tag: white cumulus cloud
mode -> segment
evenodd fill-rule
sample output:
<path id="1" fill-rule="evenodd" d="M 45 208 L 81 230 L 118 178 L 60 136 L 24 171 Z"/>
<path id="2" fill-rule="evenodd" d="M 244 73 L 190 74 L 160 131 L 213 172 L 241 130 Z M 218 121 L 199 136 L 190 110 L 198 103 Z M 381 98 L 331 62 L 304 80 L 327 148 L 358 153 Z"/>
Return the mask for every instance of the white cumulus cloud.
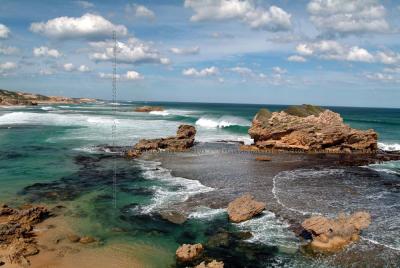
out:
<path id="1" fill-rule="evenodd" d="M 332 60 L 354 61 L 359 62 L 372 62 L 375 60 L 373 55 L 365 49 L 357 46 L 345 46 L 336 41 L 332 40 L 323 40 L 313 43 L 304 43 L 300 44 L 296 47 L 296 51 L 303 56 L 310 56 L 312 55 L 323 59 Z"/>
<path id="2" fill-rule="evenodd" d="M 260 6 L 255 6 L 254 1 L 248 0 L 205 0 L 201 1 L 195 0 L 185 0 L 184 7 L 191 8 L 195 14 L 191 17 L 191 21 L 224 20 L 237 19 L 247 24 L 252 28 L 273 31 L 279 31 L 291 29 L 291 15 L 282 9 L 276 6 L 271 6 L 268 8 Z"/>
<path id="3" fill-rule="evenodd" d="M 91 8 L 93 8 L 95 5 L 93 3 L 86 1 L 81 1 L 79 0 L 74 2 L 81 7 L 86 9 Z"/>
<path id="4" fill-rule="evenodd" d="M 126 36 L 128 32 L 127 28 L 122 25 L 115 25 L 103 17 L 99 15 L 87 13 L 80 17 L 60 17 L 49 20 L 46 22 L 36 22 L 31 24 L 30 29 L 33 33 L 38 33 L 51 38 L 64 39 L 73 39 L 78 38 L 93 39 L 111 37 L 114 30 L 118 36 Z"/>
<path id="5" fill-rule="evenodd" d="M 119 80 L 140 80 L 144 78 L 141 74 L 135 71 L 131 70 L 132 71 L 128 71 L 124 74 L 116 74 L 116 78 Z M 102 72 L 98 74 L 99 77 L 105 79 L 112 79 L 113 75 L 114 74 L 108 73 L 102 73 Z"/>
<path id="6" fill-rule="evenodd" d="M 125 42 L 117 42 L 117 61 L 121 63 L 132 64 L 150 63 L 169 64 L 170 60 L 166 58 L 161 56 L 160 52 L 149 44 L 135 38 L 130 38 Z M 114 57 L 113 56 L 113 51 L 114 41 L 102 41 L 100 42 L 91 42 L 90 45 L 94 51 L 89 54 L 90 59 L 97 62 L 102 61 L 112 61 Z"/>
<path id="7" fill-rule="evenodd" d="M 33 48 L 33 53 L 35 57 L 48 57 L 59 58 L 62 54 L 56 49 L 52 49 L 45 46 L 40 46 L 42 47 L 37 47 Z"/>
<path id="8" fill-rule="evenodd" d="M 196 47 L 182 48 L 175 48 L 177 47 L 170 48 L 170 51 L 175 54 L 180 55 L 191 55 L 198 54 L 200 51 L 200 49 L 197 45 Z"/>
<path id="9" fill-rule="evenodd" d="M 9 74 L 9 72 L 17 68 L 17 64 L 14 62 L 3 62 L 5 63 L 0 63 L 0 74 L 5 75 Z"/>
<path id="10" fill-rule="evenodd" d="M 87 66 L 85 65 L 81 65 L 76 69 L 80 72 L 89 72 L 90 70 L 91 69 Z"/>
<path id="11" fill-rule="evenodd" d="M 295 62 L 304 62 L 308 61 L 303 57 L 298 55 L 291 55 L 293 56 L 289 56 L 287 59 L 288 61 Z"/>
<path id="12" fill-rule="evenodd" d="M 154 12 L 148 8 L 142 5 L 134 4 L 129 4 L 125 6 L 125 11 L 128 16 L 133 16 L 137 18 L 147 18 L 151 20 L 155 19 L 155 17 L 156 17 Z"/>
<path id="13" fill-rule="evenodd" d="M 385 17 L 386 13 L 385 7 L 379 3 L 379 0 L 312 0 L 308 3 L 307 9 L 311 16 L 311 21 L 320 29 L 327 32 L 340 33 L 356 33 L 379 32 L 387 32 L 390 27 Z"/>
<path id="14" fill-rule="evenodd" d="M 183 75 L 186 76 L 199 77 L 203 77 L 217 75 L 219 72 L 218 68 L 214 66 L 202 69 L 191 68 L 185 69 L 182 72 Z"/>
<path id="15" fill-rule="evenodd" d="M 71 63 L 67 63 L 63 65 L 64 70 L 70 72 L 74 70 L 75 68 L 75 66 Z"/>
<path id="16" fill-rule="evenodd" d="M 15 54 L 20 50 L 18 48 L 11 46 L 4 46 L 0 45 L 0 54 L 6 55 L 10 55 Z"/>
<path id="17" fill-rule="evenodd" d="M 237 73 L 241 75 L 251 75 L 253 74 L 253 70 L 251 69 L 250 68 L 237 66 L 238 67 L 234 67 L 230 69 L 233 72 Z"/>
<path id="18" fill-rule="evenodd" d="M 85 72 L 89 72 L 90 70 L 90 68 L 88 66 L 84 65 L 76 66 L 72 63 L 67 63 L 63 65 L 63 69 L 68 72 L 72 72 L 75 71 L 84 73 Z"/>
<path id="19" fill-rule="evenodd" d="M 0 39 L 4 39 L 8 38 L 11 32 L 9 28 L 3 24 L 0 24 Z"/>
<path id="20" fill-rule="evenodd" d="M 382 63 L 385 64 L 399 64 L 400 62 L 400 54 L 392 51 L 379 51 L 376 56 L 377 60 Z"/>

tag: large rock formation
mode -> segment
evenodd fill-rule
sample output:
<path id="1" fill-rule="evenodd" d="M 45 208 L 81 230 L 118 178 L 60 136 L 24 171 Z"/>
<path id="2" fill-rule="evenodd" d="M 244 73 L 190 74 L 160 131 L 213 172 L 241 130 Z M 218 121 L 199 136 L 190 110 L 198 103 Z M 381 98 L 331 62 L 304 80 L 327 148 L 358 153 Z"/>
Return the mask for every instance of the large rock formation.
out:
<path id="1" fill-rule="evenodd" d="M 272 149 L 313 151 L 342 152 L 364 151 L 371 152 L 377 150 L 377 133 L 372 130 L 356 130 L 343 123 L 343 120 L 339 114 L 316 106 L 308 105 L 290 107 L 284 111 L 272 113 L 265 109 L 261 109 L 254 118 L 249 133 L 254 140 L 254 146 L 258 149 Z M 249 147 L 251 150 L 255 147 Z"/>
<path id="2" fill-rule="evenodd" d="M 183 262 L 190 262 L 200 257 L 204 250 L 203 245 L 199 243 L 197 244 L 184 244 L 177 249 L 176 252 L 176 257 L 178 261 Z"/>
<path id="3" fill-rule="evenodd" d="M 0 247 L 6 254 L 7 260 L 11 263 L 15 263 L 23 265 L 30 264 L 26 257 L 39 253 L 39 249 L 36 243 L 33 233 L 33 226 L 47 218 L 51 214 L 46 208 L 39 206 L 32 207 L 24 209 L 17 209 L 11 208 L 6 205 L 0 205 Z"/>
<path id="4" fill-rule="evenodd" d="M 183 151 L 193 146 L 194 145 L 196 130 L 194 126 L 188 125 L 180 125 L 177 131 L 176 136 L 172 137 L 156 139 L 143 139 L 138 142 L 132 149 L 128 151 L 126 155 L 133 158 L 140 156 L 142 152 L 149 151 L 163 150 L 176 151 Z"/>
<path id="5" fill-rule="evenodd" d="M 140 106 L 142 107 L 138 107 L 133 110 L 136 112 L 143 112 L 160 111 L 164 111 L 163 107 L 159 106 Z"/>
<path id="6" fill-rule="evenodd" d="M 259 214 L 265 209 L 266 205 L 264 202 L 259 202 L 255 200 L 254 199 L 252 195 L 248 194 L 246 194 L 236 199 L 228 204 L 227 212 L 228 212 L 229 219 L 234 222 L 240 222 L 248 220 L 255 216 Z"/>
<path id="7" fill-rule="evenodd" d="M 371 221 L 370 214 L 366 212 L 358 212 L 348 215 L 341 214 L 337 219 L 332 219 L 321 216 L 314 216 L 306 220 L 302 223 L 302 227 L 312 235 L 312 241 L 310 244 L 311 248 L 318 251 L 325 251 L 332 252 L 340 250 L 349 244 L 359 239 L 360 231 L 368 227 Z"/>

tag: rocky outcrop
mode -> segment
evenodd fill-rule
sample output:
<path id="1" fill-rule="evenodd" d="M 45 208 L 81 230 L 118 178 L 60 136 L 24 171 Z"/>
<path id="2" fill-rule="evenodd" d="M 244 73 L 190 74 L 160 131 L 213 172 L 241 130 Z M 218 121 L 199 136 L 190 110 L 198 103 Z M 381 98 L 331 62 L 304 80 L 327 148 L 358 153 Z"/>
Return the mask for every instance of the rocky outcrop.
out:
<path id="1" fill-rule="evenodd" d="M 164 210 L 166 211 L 162 211 L 158 214 L 160 214 L 161 218 L 175 224 L 182 224 L 187 220 L 187 216 L 183 213 L 173 210 Z"/>
<path id="2" fill-rule="evenodd" d="M 371 129 L 366 131 L 354 129 L 343 123 L 343 120 L 339 114 L 316 106 L 306 105 L 292 107 L 280 112 L 270 112 L 266 109 L 262 109 L 257 113 L 252 122 L 252 126 L 249 130 L 249 134 L 254 141 L 254 146 L 261 150 L 276 149 L 283 150 L 322 151 L 329 152 L 352 152 L 357 151 L 372 152 L 377 150 L 377 133 Z M 248 149 L 254 149 L 252 146 Z"/>
<path id="3" fill-rule="evenodd" d="M 131 158 L 135 158 L 140 156 L 143 152 L 148 151 L 166 150 L 173 151 L 183 151 L 188 149 L 194 145 L 196 130 L 194 126 L 188 125 L 180 125 L 177 131 L 176 136 L 172 137 L 156 139 L 143 139 L 138 142 L 133 148 L 127 151 L 126 156 Z"/>
<path id="4" fill-rule="evenodd" d="M 229 218 L 232 222 L 236 222 L 236 223 L 248 220 L 255 216 L 259 214 L 266 208 L 266 204 L 263 202 L 261 202 L 254 200 L 253 196 L 249 194 L 246 194 L 236 199 L 228 204 L 228 206 L 227 210 Z"/>
<path id="5" fill-rule="evenodd" d="M 46 96 L 38 94 L 27 93 L 21 92 L 17 92 L 6 90 L 0 89 L 0 105 L 8 106 L 15 105 L 26 105 L 31 106 L 29 105 L 48 104 L 74 104 L 85 103 L 96 102 L 96 99 L 84 98 L 71 98 L 59 96 Z"/>
<path id="6" fill-rule="evenodd" d="M 6 205 L 0 205 L 0 246 L 7 254 L 6 259 L 11 263 L 15 263 L 23 265 L 29 264 L 29 261 L 25 258 L 39 253 L 39 249 L 33 234 L 33 228 L 35 224 L 39 223 L 48 217 L 49 217 L 50 213 L 45 207 L 37 206 L 30 207 L 23 209 L 17 209 L 11 208 Z"/>
<path id="7" fill-rule="evenodd" d="M 367 228 L 371 222 L 371 218 L 369 212 L 358 212 L 348 215 L 340 214 L 337 219 L 332 219 L 321 216 L 314 216 L 306 220 L 302 223 L 302 227 L 311 234 L 312 240 L 310 245 L 313 250 L 319 251 L 334 252 L 340 250 L 351 243 L 358 240 L 361 230 Z"/>
<path id="8" fill-rule="evenodd" d="M 140 106 L 142 107 L 138 107 L 133 110 L 136 112 L 143 112 L 160 111 L 164 111 L 164 108 L 160 106 Z"/>
<path id="9" fill-rule="evenodd" d="M 204 250 L 203 245 L 199 243 L 197 244 L 184 244 L 177 249 L 176 252 L 176 257 L 178 261 L 183 262 L 190 262 L 200 257 Z"/>
<path id="10" fill-rule="evenodd" d="M 212 261 L 207 263 L 207 265 L 205 261 L 202 262 L 198 265 L 194 267 L 196 268 L 222 268 L 224 267 L 224 263 L 221 261 L 212 260 Z"/>

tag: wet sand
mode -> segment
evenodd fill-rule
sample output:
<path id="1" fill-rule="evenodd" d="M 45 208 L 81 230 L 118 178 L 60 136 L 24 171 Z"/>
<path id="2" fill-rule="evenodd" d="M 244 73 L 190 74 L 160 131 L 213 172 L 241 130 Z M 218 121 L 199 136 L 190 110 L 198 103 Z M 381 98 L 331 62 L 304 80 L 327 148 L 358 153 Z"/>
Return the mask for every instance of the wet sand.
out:
<path id="1" fill-rule="evenodd" d="M 30 263 L 29 267 L 36 268 L 50 268 L 54 267 L 61 268 L 70 268 L 81 267 L 85 268 L 98 267 L 115 267 L 130 268 L 157 267 L 149 264 L 149 260 L 155 256 L 159 256 L 168 254 L 159 248 L 141 244 L 134 245 L 111 241 L 105 244 L 100 241 L 89 244 L 82 244 L 78 242 L 71 242 L 67 237 L 68 234 L 75 234 L 69 219 L 63 216 L 54 216 L 36 225 L 33 231 L 40 251 L 37 255 L 27 257 Z M 11 264 L 7 262 L 1 267 L 22 267 L 18 264 Z M 7 250 L 1 250 L 0 255 L 7 255 Z"/>

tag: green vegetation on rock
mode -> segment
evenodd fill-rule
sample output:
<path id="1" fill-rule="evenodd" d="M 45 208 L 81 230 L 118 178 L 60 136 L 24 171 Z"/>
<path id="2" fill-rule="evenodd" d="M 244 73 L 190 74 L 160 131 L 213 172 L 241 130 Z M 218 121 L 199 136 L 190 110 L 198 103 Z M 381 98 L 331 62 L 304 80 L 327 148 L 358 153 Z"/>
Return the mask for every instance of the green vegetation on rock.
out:
<path id="1" fill-rule="evenodd" d="M 300 117 L 306 117 L 312 115 L 318 116 L 321 112 L 325 111 L 325 109 L 318 106 L 308 105 L 309 104 L 304 104 L 300 106 L 292 106 L 283 111 L 287 113 L 287 114 Z"/>
<path id="2" fill-rule="evenodd" d="M 259 110 L 255 117 L 256 120 L 260 121 L 263 127 L 267 127 L 268 125 L 268 120 L 271 118 L 272 114 L 268 109 L 263 108 Z"/>

